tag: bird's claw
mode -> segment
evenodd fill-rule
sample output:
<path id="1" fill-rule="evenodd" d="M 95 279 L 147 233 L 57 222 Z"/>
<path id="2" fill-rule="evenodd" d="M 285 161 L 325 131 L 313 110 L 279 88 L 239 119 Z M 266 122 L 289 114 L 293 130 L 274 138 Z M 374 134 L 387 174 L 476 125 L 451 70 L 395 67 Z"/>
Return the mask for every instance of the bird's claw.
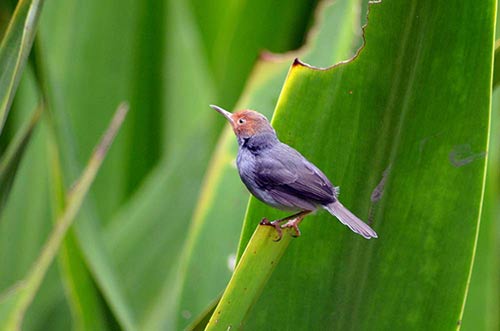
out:
<path id="1" fill-rule="evenodd" d="M 292 220 L 281 226 L 281 228 L 292 228 L 295 230 L 295 234 L 291 234 L 293 235 L 291 236 L 295 238 L 300 237 L 301 233 L 296 220 Z"/>
<path id="2" fill-rule="evenodd" d="M 278 234 L 278 235 L 277 239 L 274 239 L 275 242 L 277 242 L 281 240 L 282 236 L 282 230 L 279 223 L 280 220 L 270 221 L 266 218 L 263 218 L 259 224 L 262 225 L 267 226 L 271 226 L 275 228 Z"/>

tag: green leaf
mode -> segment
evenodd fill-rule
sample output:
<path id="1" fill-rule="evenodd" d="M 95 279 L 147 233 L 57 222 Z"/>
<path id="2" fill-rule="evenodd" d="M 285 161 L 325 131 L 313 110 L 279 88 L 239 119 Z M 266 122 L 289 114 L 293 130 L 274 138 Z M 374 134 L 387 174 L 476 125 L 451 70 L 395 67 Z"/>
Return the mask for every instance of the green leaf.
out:
<path id="1" fill-rule="evenodd" d="M 239 97 L 248 76 L 252 72 L 258 53 L 264 49 L 276 52 L 285 52 L 299 47 L 302 43 L 313 12 L 319 1 L 290 1 L 284 6 L 271 1 L 262 0 L 242 1 L 212 0 L 213 1 L 190 0 L 191 9 L 196 18 L 204 47 L 206 50 L 205 57 L 208 61 L 218 92 L 217 98 L 210 103 L 220 103 L 231 108 Z"/>
<path id="2" fill-rule="evenodd" d="M 14 140 L 10 143 L 6 152 L 0 159 L 0 214 L 1 214 L 9 194 L 21 160 L 28 143 L 30 141 L 31 135 L 40 117 L 43 108 L 41 104 L 34 112 L 30 120 L 18 133 Z"/>
<path id="3" fill-rule="evenodd" d="M 107 152 L 125 117 L 128 107 L 122 104 L 118 109 L 108 129 L 98 145 L 90 159 L 86 169 L 68 194 L 67 203 L 65 210 L 57 221 L 55 226 L 37 260 L 33 265 L 31 270 L 26 277 L 10 290 L 1 297 L 0 304 L 0 329 L 5 330 L 19 330 L 26 310 L 27 310 L 39 288 L 42 281 L 61 244 L 68 229 L 80 208 L 87 193 Z"/>
<path id="4" fill-rule="evenodd" d="M 42 82 L 46 86 L 55 137 L 53 142 L 59 150 L 65 183 L 78 175 L 82 168 L 81 155 L 86 155 L 93 147 L 95 137 L 102 129 L 101 123 L 110 115 L 111 106 L 120 100 L 127 99 L 137 106 L 136 95 L 141 95 L 134 84 L 148 84 L 136 77 L 143 66 L 139 63 L 135 64 L 133 60 L 135 48 L 140 49 L 143 38 L 135 35 L 140 33 L 138 25 L 139 16 L 133 13 L 144 11 L 148 4 L 131 1 L 111 1 L 103 4 L 99 1 L 56 1 L 47 2 L 40 28 L 40 50 Z M 84 324 L 85 329 L 94 323 L 102 322 L 113 328 L 117 325 L 126 330 L 135 330 L 136 322 L 116 267 L 107 249 L 102 229 L 102 225 L 111 218 L 110 214 L 122 203 L 130 189 L 132 183 L 145 174 L 132 171 L 126 162 L 129 158 L 127 152 L 130 129 L 140 127 L 143 123 L 131 123 L 127 121 L 102 167 L 76 223 L 72 230 L 76 238 L 76 246 L 71 244 L 70 256 L 63 256 L 61 274 L 65 283 L 68 302 L 72 308 L 74 327 Z M 132 141 L 138 144 L 148 141 L 148 135 L 143 135 Z M 143 113 L 143 109 L 137 107 L 132 109 L 132 113 Z M 91 277 L 84 277 L 89 271 Z"/>
<path id="5" fill-rule="evenodd" d="M 166 4 L 167 19 L 167 35 L 165 75 L 168 81 L 165 85 L 166 95 L 165 102 L 168 110 L 164 118 L 164 140 L 167 151 L 164 158 L 145 180 L 134 196 L 130 200 L 115 216 L 106 229 L 108 247 L 123 277 L 123 287 L 129 288 L 132 309 L 137 315 L 141 329 L 176 329 L 176 316 L 178 304 L 177 296 L 178 288 L 172 285 L 180 259 L 179 254 L 189 228 L 189 223 L 199 192 L 208 159 L 213 148 L 213 123 L 222 124 L 206 106 L 216 98 L 218 86 L 214 84 L 200 40 L 199 32 L 192 14 L 182 2 L 170 1 Z M 254 58 L 258 50 L 254 49 L 251 53 L 245 55 L 245 61 Z M 235 239 L 230 244 L 234 252 L 238 231 L 235 227 Z M 140 281 L 142 286 L 135 286 Z M 219 289 L 223 287 L 223 280 Z M 244 80 L 243 76 L 238 78 Z"/>
<path id="6" fill-rule="evenodd" d="M 203 107 L 213 96 L 214 90 L 204 58 L 195 55 L 200 51 L 197 31 L 193 29 L 193 22 L 189 12 L 185 10 L 182 2 L 168 1 L 166 10 L 169 16 L 168 23 L 168 38 L 175 47 L 167 47 L 168 73 L 177 79 L 167 89 L 168 97 L 169 119 L 164 123 L 165 131 L 165 143 L 169 150 L 163 161 L 150 173 L 136 193 L 117 213 L 105 230 L 104 237 L 109 251 L 123 279 L 121 286 L 129 289 L 131 308 L 135 313 L 140 323 L 146 324 L 157 319 L 170 321 L 168 311 L 172 304 L 163 305 L 163 300 L 166 293 L 172 290 L 169 276 L 176 265 L 179 250 L 188 228 L 188 223 L 210 152 L 210 126 L 205 124 L 210 123 L 210 117 Z M 193 90 L 197 91 L 197 98 L 192 97 Z M 140 287 L 133 284 L 142 283 Z"/>
<path id="7" fill-rule="evenodd" d="M 117 321 L 106 316 L 109 311 L 87 265 L 78 242 L 78 238 L 75 234 L 75 228 L 79 229 L 78 225 L 69 230 L 60 248 L 58 259 L 61 279 L 57 279 L 64 287 L 64 292 L 71 311 L 73 330 L 105 330 L 116 327 Z M 51 205 L 52 214 L 51 221 L 59 218 L 66 205 L 66 189 L 60 153 L 60 143 L 51 107 L 53 98 L 50 92 L 50 87 L 46 59 L 40 51 L 41 45 L 39 37 L 35 42 L 34 48 L 30 58 L 30 64 L 33 69 L 38 89 L 46 105 L 46 120 L 48 132 L 45 142 L 49 164 L 46 172 L 49 176 Z M 92 247 L 99 246 L 98 242 L 99 234 L 94 233 L 86 237 L 87 241 L 92 241 Z M 58 304 L 53 308 L 58 311 L 57 320 L 64 319 L 66 311 L 60 311 Z M 123 325 L 128 326 L 127 320 L 122 313 L 118 318 Z M 104 260 L 104 254 L 100 254 L 100 259 Z M 41 319 L 40 316 L 35 315 L 35 318 Z M 80 220 L 77 224 L 84 222 L 84 220 Z M 39 295 L 44 299 L 46 297 Z"/>
<path id="8" fill-rule="evenodd" d="M 33 133 L 19 166 L 18 172 L 12 186 L 12 191 L 0 219 L 0 293 L 9 288 L 27 274 L 37 257 L 53 226 L 53 218 L 50 212 L 50 191 L 47 173 L 49 168 L 46 146 L 47 136 L 46 121 L 42 120 L 37 126 Z M 37 326 L 50 319 L 55 328 L 67 329 L 71 326 L 71 322 L 68 307 L 64 299 L 64 292 L 56 265 L 48 270 L 48 272 L 37 296 L 27 312 L 23 329 L 30 330 L 35 330 Z M 31 111 L 36 108 L 39 102 L 39 92 L 35 84 L 31 70 L 26 70 L 18 89 L 11 113 L 7 122 L 9 130 L 4 130 L 2 135 L 18 130 L 26 124 L 32 115 Z M 42 119 L 47 115 L 45 108 Z M 30 201 L 27 209 L 26 201 Z"/>
<path id="9" fill-rule="evenodd" d="M 132 57 L 133 63 L 130 67 L 132 74 L 129 79 L 129 92 L 132 112 L 127 131 L 127 147 L 125 151 L 125 173 L 127 177 L 126 186 L 126 194 L 130 195 L 135 191 L 144 178 L 160 160 L 164 153 L 163 138 L 164 132 L 161 120 L 164 116 L 165 100 L 163 96 L 165 92 L 165 78 L 163 74 L 165 64 L 165 45 L 167 41 L 164 37 L 168 19 L 164 19 L 166 1 L 140 1 L 133 4 L 136 8 L 133 18 L 137 23 L 131 39 L 135 49 Z M 128 67 L 124 67 L 124 74 L 127 74 Z M 116 2 L 117 7 L 121 7 L 120 2 Z M 139 155 L 147 155 L 147 157 L 136 157 Z M 95 26 L 90 26 L 94 33 Z M 156 32 L 153 36 L 152 31 Z"/>
<path id="10" fill-rule="evenodd" d="M 218 304 L 221 298 L 221 295 L 220 295 L 208 305 L 203 313 L 199 315 L 197 319 L 194 320 L 191 324 L 186 327 L 186 330 L 193 331 L 200 331 L 205 330 L 206 327 Z"/>
<path id="11" fill-rule="evenodd" d="M 293 146 L 324 171 L 334 184 L 342 186 L 342 203 L 365 220 L 372 221 L 380 239 L 367 241 L 351 232 L 326 212 L 319 212 L 303 221 L 301 237 L 292 243 L 273 274 L 261 297 L 253 306 L 244 325 L 245 329 L 277 329 L 300 330 L 312 328 L 350 330 L 423 329 L 455 329 L 461 318 L 476 240 L 483 192 L 490 108 L 495 2 L 488 1 L 452 8 L 445 2 L 425 1 L 408 5 L 399 2 L 386 1 L 371 7 L 364 49 L 351 62 L 322 71 L 296 62 L 291 69 L 276 108 L 273 124 L 281 140 Z M 251 198 L 240 248 L 245 247 L 258 219 L 277 215 L 271 208 Z M 457 23 L 467 21 L 467 28 L 456 30 Z M 256 273 L 264 272 L 267 266 L 254 267 Z M 246 284 L 232 284 L 233 290 Z M 475 49 L 474 57 L 467 52 Z M 476 88 L 469 89 L 472 81 Z"/>
<path id="12" fill-rule="evenodd" d="M 68 231 L 61 246 L 58 258 L 61 277 L 64 285 L 68 303 L 71 309 L 73 326 L 74 330 L 104 330 L 108 329 L 104 306 L 102 298 L 86 265 L 75 235 L 74 227 Z M 59 152 L 53 128 L 53 123 L 51 123 L 47 141 L 47 153 L 50 161 L 49 172 L 51 191 L 52 213 L 57 219 L 61 216 L 67 203 L 66 198 L 66 189 L 65 189 Z M 94 246 L 96 241 L 97 236 L 92 236 Z M 43 77 L 39 77 L 40 82 Z"/>
<path id="13" fill-rule="evenodd" d="M 23 0 L 19 1 L 0 45 L 0 67 L 2 70 L 0 73 L 0 134 L 4 125 L 18 85 L 25 64 L 32 45 L 36 29 L 38 18 L 43 4 L 43 0 Z"/>
<path id="14" fill-rule="evenodd" d="M 178 317 L 180 321 L 178 328 L 182 327 L 200 312 L 211 299 L 221 291 L 229 279 L 232 270 L 227 267 L 229 261 L 235 258 L 236 250 L 234 243 L 238 240 L 241 224 L 236 220 L 243 219 L 248 195 L 238 176 L 234 162 L 237 149 L 235 139 L 231 130 L 225 130 L 221 137 L 205 178 L 205 182 L 193 217 L 192 224 L 183 252 L 183 262 L 182 273 L 178 278 L 182 287 L 182 295 Z M 300 51 L 281 55 L 265 54 L 255 68 L 238 106 L 240 108 L 260 109 L 269 116 L 278 98 L 291 61 L 299 55 L 324 65 L 346 59 L 354 53 L 355 46 L 359 41 L 359 1 L 343 0 L 319 6 L 316 18 L 316 26 L 312 28 L 305 45 Z M 222 235 L 223 239 L 214 244 L 213 238 Z M 217 116 L 209 109 L 211 116 Z M 328 47 L 324 46 L 328 41 Z"/>
<path id="15" fill-rule="evenodd" d="M 493 95 L 491 126 L 491 132 L 488 151 L 488 161 L 483 212 L 481 218 L 476 255 L 470 284 L 470 288 L 463 317 L 461 331 L 488 331 L 499 330 L 500 326 L 500 281 L 500 245 L 500 172 L 500 90 L 496 89 Z"/>
<path id="16" fill-rule="evenodd" d="M 79 155 L 85 155 L 92 146 L 94 134 L 100 130 L 99 126 L 87 123 L 103 123 L 99 119 L 108 114 L 110 104 L 127 96 L 133 106 L 133 120 L 125 124 L 124 131 L 100 172 L 90 196 L 89 207 L 82 210 L 82 221 L 77 222 L 75 229 L 85 260 L 115 317 L 123 328 L 136 312 L 140 319 L 157 320 L 144 315 L 156 315 L 161 322 L 170 320 L 164 315 L 163 294 L 169 291 L 168 278 L 170 263 L 176 260 L 175 243 L 182 243 L 197 195 L 214 137 L 213 123 L 219 123 L 204 107 L 215 98 L 216 92 L 223 94 L 225 90 L 216 91 L 206 64 L 205 49 L 198 44 L 197 36 L 202 29 L 193 24 L 190 11 L 183 8 L 184 4 L 173 1 L 164 5 L 133 1 L 109 1 L 104 4 L 100 1 L 54 1 L 47 3 L 41 27 L 42 52 L 48 62 L 48 84 L 52 90 L 52 106 L 57 130 L 62 133 L 58 139 L 61 146 L 64 174 L 73 177 L 80 164 Z M 253 44 L 240 59 L 249 68 L 261 46 Z M 155 233 L 169 233 L 157 241 L 151 240 L 151 229 Z M 131 289 L 127 291 L 133 299 L 128 306 L 124 288 L 130 284 Z M 177 225 L 171 226 L 164 215 L 174 216 Z M 162 154 L 160 164 L 152 170 L 159 150 Z M 234 75 L 241 83 L 247 78 L 236 70 Z M 101 227 L 109 224 L 110 231 L 103 235 Z M 136 197 L 130 198 L 139 183 L 143 184 L 138 189 Z M 146 288 L 134 286 L 139 278 Z M 281 24 L 280 20 L 269 17 L 268 21 Z M 181 185 L 185 190 L 183 195 L 175 188 Z M 128 200 L 132 200 L 121 210 L 117 209 Z M 143 177 L 149 170 L 148 179 L 141 183 Z M 157 180 L 165 186 L 149 184 Z M 240 40 L 234 44 L 246 44 L 247 40 Z M 300 10 L 295 11 L 296 16 L 304 16 Z M 146 208 L 132 209 L 142 203 Z M 172 257 L 163 258 L 168 250 Z M 268 38 L 262 34 L 253 39 Z M 168 203 L 164 203 L 167 196 L 172 196 Z M 165 268 L 156 273 L 159 265 Z M 290 29 L 297 29 L 297 25 L 290 25 Z M 171 215 L 172 209 L 180 212 Z"/>
<path id="17" fill-rule="evenodd" d="M 203 56 L 203 49 L 197 45 L 197 31 L 181 4 L 172 3 L 167 5 L 130 1 L 112 1 L 103 6 L 101 1 L 56 1 L 48 3 L 41 29 L 49 71 L 49 85 L 58 87 L 53 92 L 53 106 L 58 129 L 64 132 L 75 131 L 60 138 L 64 165 L 78 169 L 78 155 L 83 154 L 92 146 L 90 138 L 100 128 L 87 125 L 91 122 L 100 123 L 99 118 L 106 115 L 108 104 L 130 93 L 133 121 L 129 121 L 97 180 L 94 188 L 95 208 L 81 213 L 90 216 L 77 223 L 75 229 L 87 263 L 113 312 L 122 325 L 131 325 L 131 308 L 142 318 L 142 312 L 149 312 L 149 300 L 134 300 L 128 306 L 124 289 L 130 278 L 134 282 L 136 274 L 149 277 L 149 289 L 139 293 L 141 298 L 157 297 L 168 282 L 162 274 L 154 272 L 158 264 L 152 263 L 145 272 L 140 266 L 129 272 L 127 263 L 143 264 L 143 257 L 149 249 L 142 244 L 149 241 L 150 232 L 142 217 L 132 217 L 136 213 L 117 212 L 117 207 L 127 199 L 154 162 L 155 151 L 162 150 L 164 161 L 150 176 L 162 182 L 164 177 L 173 184 L 166 185 L 156 197 L 160 203 L 150 204 L 153 217 L 148 218 L 153 227 L 160 223 L 168 233 L 171 229 L 155 209 L 170 213 L 163 203 L 166 193 L 171 195 L 181 178 L 192 183 L 186 186 L 187 194 L 178 196 L 186 206 L 179 214 L 186 216 L 175 218 L 179 224 L 177 233 L 170 233 L 180 242 L 196 196 L 211 146 L 205 123 L 215 122 L 211 116 L 199 117 L 197 112 L 205 112 L 204 105 L 214 99 L 214 90 Z M 113 231 L 112 238 L 122 239 L 121 234 L 130 230 L 123 243 L 112 241 L 109 245 L 118 258 L 112 262 L 100 226 L 114 219 L 121 221 L 121 217 L 111 217 L 112 214 L 126 215 L 126 221 L 116 223 L 118 231 Z M 172 250 L 172 257 L 176 255 L 171 241 L 166 237 L 158 245 Z M 157 38 L 151 31 L 166 31 L 167 39 Z M 136 299 L 135 290 L 141 291 L 140 287 L 131 286 L 132 297 Z M 183 161 L 177 156 L 179 147 L 184 147 L 182 153 Z M 169 274 L 168 257 L 163 272 Z M 193 150 L 200 150 L 193 161 L 191 154 Z M 142 198 L 144 202 L 152 196 L 145 194 Z M 172 208 L 182 205 L 173 200 Z M 73 155 L 73 160 L 67 161 L 69 155 Z M 186 161 L 192 168 L 184 167 Z M 125 269 L 117 270 L 115 264 Z M 123 254 L 117 248 L 124 247 Z M 163 140 L 156 139 L 161 133 Z M 178 177 L 179 169 L 184 176 Z"/>
<path id="18" fill-rule="evenodd" d="M 38 55 L 44 60 L 44 80 L 48 87 L 54 125 L 59 135 L 57 142 L 60 146 L 63 171 L 66 177 L 74 178 L 80 173 L 85 161 L 81 156 L 90 154 L 95 144 L 95 137 L 99 136 L 117 104 L 123 100 L 129 100 L 133 106 L 137 104 L 134 94 L 138 95 L 137 84 L 145 83 L 138 80 L 136 72 L 141 69 L 140 64 L 134 63 L 135 49 L 141 47 L 135 33 L 138 28 L 139 14 L 147 4 L 130 0 L 99 1 L 53 0 L 47 2 L 41 19 L 39 32 L 40 44 Z M 134 123 L 127 121 L 101 169 L 92 188 L 89 197 L 92 202 L 94 217 L 104 224 L 111 219 L 115 210 L 127 199 L 132 182 L 136 182 L 143 174 L 141 170 L 133 174 L 134 166 L 129 169 L 127 150 L 132 139 L 137 139 L 138 143 L 147 142 L 148 136 L 136 137 L 130 131 L 142 126 L 143 122 Z M 127 116 L 135 117 L 135 112 L 149 113 L 147 109 L 131 107 L 131 113 Z"/>
<path id="19" fill-rule="evenodd" d="M 291 230 L 283 231 L 284 238 L 277 242 L 275 240 L 276 234 L 276 230 L 271 227 L 258 226 L 248 244 L 235 270 L 234 274 L 219 303 L 213 313 L 205 330 L 225 330 L 234 328 L 238 329 L 243 325 L 243 321 L 249 310 L 258 298 L 267 281 L 282 257 L 291 241 Z"/>
<path id="20" fill-rule="evenodd" d="M 62 245 L 60 257 L 61 277 L 65 287 L 66 298 L 71 310 L 73 321 L 73 327 L 78 330 L 96 329 L 100 330 L 113 329 L 119 325 L 126 330 L 135 330 L 135 319 L 131 311 L 122 287 L 114 265 L 105 247 L 103 236 L 93 203 L 86 203 L 80 213 L 80 219 L 69 232 Z M 47 121 L 49 130 L 47 139 L 47 147 L 50 165 L 49 172 L 53 214 L 58 216 L 65 203 L 65 186 L 69 185 L 64 179 L 70 180 L 76 177 L 80 169 L 79 163 L 75 154 L 75 140 L 68 128 L 71 126 L 60 107 L 59 89 L 53 89 L 52 84 L 56 84 L 61 78 L 57 70 L 51 68 L 48 61 L 50 57 L 44 52 L 43 43 L 37 41 L 32 64 L 35 72 L 38 85 L 48 103 Z M 71 11 L 72 6 L 71 2 L 64 2 L 65 8 L 57 7 L 62 12 Z M 61 312 L 57 303 L 51 307 L 57 312 L 58 319 L 64 316 L 65 311 Z M 56 57 L 61 55 L 49 53 Z M 62 38 L 56 33 L 57 38 Z"/>
<path id="21" fill-rule="evenodd" d="M 7 1 L 2 1 L 0 4 L 0 40 L 3 39 L 4 34 L 10 20 L 12 12 L 11 4 Z"/>
<path id="22" fill-rule="evenodd" d="M 493 79 L 493 87 L 496 87 L 500 81 L 500 40 L 497 40 L 495 44 L 494 64 Z"/>

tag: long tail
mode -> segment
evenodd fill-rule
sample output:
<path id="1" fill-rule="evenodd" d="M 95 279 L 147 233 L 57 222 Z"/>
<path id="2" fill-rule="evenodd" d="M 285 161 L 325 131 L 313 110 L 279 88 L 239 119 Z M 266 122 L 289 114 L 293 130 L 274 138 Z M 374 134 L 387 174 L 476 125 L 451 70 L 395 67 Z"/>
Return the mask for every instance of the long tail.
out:
<path id="1" fill-rule="evenodd" d="M 337 201 L 323 207 L 327 210 L 333 215 L 337 217 L 342 223 L 346 225 L 354 232 L 361 235 L 367 239 L 374 238 L 378 238 L 377 233 L 369 226 L 357 217 L 345 207 L 338 201 Z"/>

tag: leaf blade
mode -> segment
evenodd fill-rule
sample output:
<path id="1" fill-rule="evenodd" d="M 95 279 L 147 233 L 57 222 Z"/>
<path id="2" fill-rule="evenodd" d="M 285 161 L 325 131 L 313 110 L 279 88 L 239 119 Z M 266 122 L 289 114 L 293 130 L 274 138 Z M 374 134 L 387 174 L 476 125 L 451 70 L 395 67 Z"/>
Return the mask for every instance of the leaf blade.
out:
<path id="1" fill-rule="evenodd" d="M 290 330 L 306 329 L 312 325 L 345 330 L 425 329 L 430 328 L 454 329 L 460 319 L 475 245 L 483 190 L 488 127 L 495 4 L 491 1 L 483 4 L 483 11 L 470 7 L 474 23 L 469 29 L 457 32 L 449 21 L 463 21 L 462 10 L 449 12 L 444 4 L 420 3 L 404 9 L 396 3 L 385 2 L 373 6 L 366 34 L 366 46 L 353 62 L 320 71 L 298 62 L 291 70 L 277 106 L 273 124 L 281 139 L 296 148 L 323 170 L 335 184 L 342 185 L 342 203 L 366 220 L 372 209 L 379 240 L 367 242 L 351 233 L 325 213 L 309 217 L 302 227 L 302 237 L 293 243 L 272 276 L 265 291 L 250 313 L 244 328 L 256 329 L 271 325 Z M 275 212 L 251 198 L 241 246 L 245 248 L 256 221 Z M 488 45 L 477 57 L 448 56 L 447 52 L 437 52 L 435 45 L 446 39 L 448 50 L 455 49 L 460 55 L 468 49 L 468 41 L 477 37 Z M 370 201 L 371 195 L 380 182 L 386 169 L 390 169 L 380 201 Z M 474 71 L 457 81 L 465 57 Z M 465 92 L 469 79 L 480 84 L 479 90 Z M 440 88 L 452 80 L 465 89 Z M 445 23 L 438 18 L 440 10 L 452 16 Z M 381 28 L 381 21 L 392 23 L 390 30 Z M 303 301 L 318 303 L 313 307 L 301 305 Z M 255 307 L 275 307 L 272 311 Z"/>
<path id="2" fill-rule="evenodd" d="M 283 231 L 284 236 L 279 242 L 275 242 L 276 230 L 272 227 L 258 226 L 248 244 L 222 297 L 219 303 L 215 309 L 205 329 L 209 331 L 234 329 L 240 329 L 248 312 L 259 296 L 271 274 L 285 252 L 291 241 L 291 230 Z"/>
<path id="3" fill-rule="evenodd" d="M 44 0 L 21 0 L 18 4 L 2 41 L 0 45 L 0 65 L 3 69 L 0 75 L 0 134 L 4 125 L 11 105 L 22 73 L 33 42 L 37 23 Z"/>
<path id="4" fill-rule="evenodd" d="M 36 262 L 33 265 L 25 280 L 2 297 L 0 304 L 2 315 L 0 328 L 7 330 L 19 330 L 26 310 L 32 301 L 51 263 L 55 257 L 58 249 L 63 240 L 66 233 L 80 207 L 99 168 L 109 148 L 123 121 L 128 110 L 128 106 L 122 104 L 118 109 L 108 129 L 93 153 L 85 170 L 80 177 L 73 188 L 68 194 L 68 202 L 65 210 L 59 219 Z"/>
<path id="5" fill-rule="evenodd" d="M 15 138 L 9 145 L 6 152 L 0 159 L 0 215 L 1 215 L 11 189 L 13 181 L 25 150 L 30 140 L 33 131 L 40 118 L 42 110 L 42 105 L 39 105 L 33 114 L 29 122 L 20 130 Z"/>

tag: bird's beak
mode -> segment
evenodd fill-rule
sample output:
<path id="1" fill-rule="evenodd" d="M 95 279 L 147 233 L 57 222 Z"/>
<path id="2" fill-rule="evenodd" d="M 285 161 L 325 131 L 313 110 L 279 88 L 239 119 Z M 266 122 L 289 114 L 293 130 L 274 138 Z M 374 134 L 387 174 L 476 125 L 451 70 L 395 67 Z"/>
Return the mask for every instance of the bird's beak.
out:
<path id="1" fill-rule="evenodd" d="M 210 105 L 211 109 L 212 108 L 224 116 L 233 126 L 234 122 L 232 118 L 232 114 L 224 109 L 218 106 L 214 105 Z"/>

